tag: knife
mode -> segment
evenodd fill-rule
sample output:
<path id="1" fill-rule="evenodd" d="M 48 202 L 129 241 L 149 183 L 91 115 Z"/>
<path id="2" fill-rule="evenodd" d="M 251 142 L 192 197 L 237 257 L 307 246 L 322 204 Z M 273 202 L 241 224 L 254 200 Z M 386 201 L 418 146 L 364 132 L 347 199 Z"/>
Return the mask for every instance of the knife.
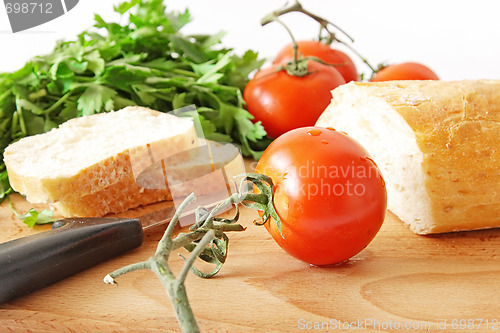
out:
<path id="1" fill-rule="evenodd" d="M 162 203 L 168 206 L 135 218 L 67 218 L 54 222 L 51 230 L 10 241 L 0 244 L 0 304 L 35 291 L 62 280 L 79 272 L 131 250 L 140 247 L 143 241 L 143 231 L 170 222 L 175 213 L 175 201 Z M 222 197 L 213 193 L 199 196 L 198 202 L 203 202 L 206 208 L 211 208 L 227 197 L 231 189 L 226 187 L 228 177 L 223 166 L 232 163 L 237 162 L 238 175 L 244 169 L 242 155 L 236 154 L 216 169 L 213 163 L 209 163 L 209 171 L 203 171 L 197 176 L 202 176 L 222 170 L 223 178 L 218 180 L 224 185 L 225 190 Z M 142 179 L 148 179 L 149 183 L 158 173 L 159 167 L 168 164 L 165 159 L 153 163 L 147 174 L 141 173 L 135 183 Z M 194 223 L 194 215 L 196 207 L 189 207 L 181 216 L 180 223 L 183 226 Z M 206 154 L 206 150 L 197 148 L 196 154 Z M 186 181 L 193 181 L 193 174 L 188 174 Z M 183 152 L 192 157 L 194 152 Z M 166 182 L 155 180 L 161 184 Z M 175 189 L 174 183 L 170 191 Z"/>
<path id="2" fill-rule="evenodd" d="M 0 304 L 38 290 L 112 258 L 141 246 L 143 241 L 143 231 L 169 222 L 176 211 L 173 204 L 163 210 L 152 212 L 138 218 L 68 218 L 55 221 L 51 230 L 13 240 L 0 244 Z"/>

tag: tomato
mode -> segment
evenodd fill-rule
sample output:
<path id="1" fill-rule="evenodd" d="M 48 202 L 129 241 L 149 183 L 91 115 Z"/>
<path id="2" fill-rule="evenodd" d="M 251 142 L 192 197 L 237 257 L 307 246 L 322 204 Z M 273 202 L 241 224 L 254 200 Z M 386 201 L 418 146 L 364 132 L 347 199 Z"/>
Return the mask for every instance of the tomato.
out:
<path id="1" fill-rule="evenodd" d="M 261 70 L 249 81 L 244 90 L 243 96 L 249 112 L 255 117 L 253 121 L 261 121 L 270 138 L 276 138 L 286 132 L 295 128 L 314 125 L 321 114 L 331 101 L 331 90 L 346 82 L 335 68 L 313 61 L 308 61 L 308 71 L 311 73 L 301 77 L 288 74 L 285 70 L 280 70 L 280 64 Z"/>
<path id="2" fill-rule="evenodd" d="M 316 57 L 326 63 L 339 66 L 335 66 L 335 67 L 343 77 L 346 82 L 354 81 L 358 81 L 358 73 L 355 65 L 350 57 L 342 51 L 335 49 L 324 43 L 317 41 L 307 40 L 297 42 L 298 49 L 297 49 L 299 57 L 306 57 L 311 56 Z M 293 44 L 289 44 L 282 49 L 274 59 L 273 64 L 282 64 L 292 60 L 294 56 L 293 48 Z"/>
<path id="3" fill-rule="evenodd" d="M 266 228 L 281 248 L 294 257 L 313 265 L 326 265 L 340 263 L 357 254 L 369 244 L 378 232 L 382 224 L 386 213 L 387 199 L 385 184 L 380 171 L 367 151 L 356 141 L 346 134 L 330 128 L 306 127 L 293 130 L 279 137 L 265 150 L 256 167 L 256 172 L 270 176 L 275 185 L 274 206 L 281 220 L 282 236 L 279 231 L 276 223 L 272 218 L 265 223 Z"/>
<path id="4" fill-rule="evenodd" d="M 378 71 L 370 81 L 375 82 L 383 81 L 400 80 L 440 80 L 436 73 L 426 66 L 422 64 L 413 62 L 407 62 L 403 63 L 390 65 Z"/>

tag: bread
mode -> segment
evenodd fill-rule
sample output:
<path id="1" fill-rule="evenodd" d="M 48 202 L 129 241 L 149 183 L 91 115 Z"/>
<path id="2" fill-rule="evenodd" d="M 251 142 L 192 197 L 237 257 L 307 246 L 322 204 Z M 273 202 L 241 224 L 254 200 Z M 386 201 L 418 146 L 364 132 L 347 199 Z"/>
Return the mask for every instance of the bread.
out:
<path id="1" fill-rule="evenodd" d="M 324 127 L 330 126 L 347 133 L 362 144 L 371 154 L 381 170 L 387 185 L 388 199 L 388 208 L 417 234 L 427 234 L 500 227 L 500 80 L 469 80 L 452 82 L 440 81 L 394 81 L 374 83 L 350 83 L 333 90 L 331 103 L 315 124 Z"/>
<path id="2" fill-rule="evenodd" d="M 136 184 L 135 177 L 154 161 L 197 146 L 198 140 L 193 122 L 190 118 L 182 118 L 140 107 L 128 107 L 123 110 L 81 117 L 70 120 L 49 132 L 24 138 L 8 146 L 4 153 L 4 160 L 12 188 L 26 196 L 27 200 L 33 203 L 47 203 L 54 204 L 62 216 L 100 216 L 110 213 L 117 212 L 154 202 L 171 199 L 170 189 L 144 189 Z"/>

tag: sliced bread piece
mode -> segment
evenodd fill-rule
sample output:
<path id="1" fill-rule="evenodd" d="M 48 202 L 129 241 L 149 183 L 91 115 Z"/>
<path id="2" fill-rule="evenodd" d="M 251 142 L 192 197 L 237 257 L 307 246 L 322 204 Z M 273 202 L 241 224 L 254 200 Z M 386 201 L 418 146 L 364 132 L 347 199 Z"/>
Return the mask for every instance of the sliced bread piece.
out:
<path id="1" fill-rule="evenodd" d="M 333 90 L 331 104 L 317 121 L 316 126 L 330 126 L 347 133 L 361 143 L 371 154 L 379 166 L 387 184 L 388 208 L 394 213 L 416 233 L 425 234 L 500 227 L 500 80 L 469 80 L 452 82 L 440 81 L 398 81 L 374 83 L 350 83 Z"/>
<path id="2" fill-rule="evenodd" d="M 28 201 L 35 203 L 57 203 L 63 216 L 100 216 L 110 212 L 115 212 L 145 204 L 171 198 L 169 190 L 146 190 L 136 185 L 134 177 L 156 160 L 198 146 L 198 141 L 193 121 L 188 118 L 181 118 L 168 114 L 140 107 L 128 107 L 119 111 L 104 113 L 72 119 L 47 133 L 24 138 L 12 144 L 5 149 L 4 158 L 12 188 L 25 195 Z"/>

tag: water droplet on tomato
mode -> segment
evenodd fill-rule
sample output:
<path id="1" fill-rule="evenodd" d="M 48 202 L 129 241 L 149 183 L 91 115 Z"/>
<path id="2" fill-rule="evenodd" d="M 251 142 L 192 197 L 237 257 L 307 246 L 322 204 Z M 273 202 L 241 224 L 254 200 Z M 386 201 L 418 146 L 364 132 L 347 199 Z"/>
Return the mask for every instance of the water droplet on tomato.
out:
<path id="1" fill-rule="evenodd" d="M 330 127 L 325 128 L 332 131 L 336 131 L 335 128 L 331 127 Z"/>
<path id="2" fill-rule="evenodd" d="M 328 144 L 328 141 L 326 140 L 322 140 L 321 143 L 324 144 Z"/>
<path id="3" fill-rule="evenodd" d="M 381 186 L 384 188 L 386 185 L 385 181 L 382 175 L 380 173 L 379 176 L 381 182 Z"/>
<path id="4" fill-rule="evenodd" d="M 367 156 L 366 155 L 364 159 L 371 162 L 376 167 L 378 167 L 376 163 L 371 157 Z"/>
<path id="5" fill-rule="evenodd" d="M 307 134 L 313 136 L 318 136 L 323 133 L 322 132 L 320 129 L 319 129 L 312 129 L 308 131 Z"/>

